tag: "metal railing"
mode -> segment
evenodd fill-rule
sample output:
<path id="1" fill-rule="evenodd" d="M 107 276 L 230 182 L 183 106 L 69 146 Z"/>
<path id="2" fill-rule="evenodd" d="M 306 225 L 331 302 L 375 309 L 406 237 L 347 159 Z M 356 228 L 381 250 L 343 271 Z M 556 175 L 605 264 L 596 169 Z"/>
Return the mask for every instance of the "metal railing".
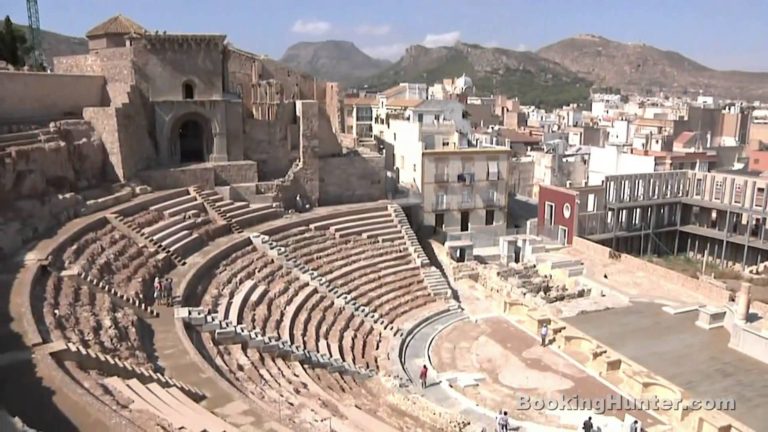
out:
<path id="1" fill-rule="evenodd" d="M 437 183 L 447 183 L 450 181 L 450 177 L 448 173 L 435 173 L 434 178 L 434 182 Z"/>

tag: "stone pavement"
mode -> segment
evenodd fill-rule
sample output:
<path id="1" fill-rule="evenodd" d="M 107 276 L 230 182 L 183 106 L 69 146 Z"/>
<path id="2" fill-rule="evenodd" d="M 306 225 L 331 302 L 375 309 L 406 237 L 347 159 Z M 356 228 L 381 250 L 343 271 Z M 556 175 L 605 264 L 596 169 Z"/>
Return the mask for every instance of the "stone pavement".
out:
<path id="1" fill-rule="evenodd" d="M 460 400 L 453 395 L 451 390 L 446 388 L 443 384 L 435 381 L 435 373 L 426 357 L 427 348 L 434 334 L 446 325 L 465 316 L 462 312 L 459 311 L 445 315 L 421 328 L 417 332 L 409 342 L 405 352 L 405 370 L 416 388 L 421 387 L 418 378 L 421 367 L 426 363 L 430 369 L 427 381 L 428 385 L 426 389 L 420 390 L 423 397 L 429 401 L 449 411 L 460 414 L 466 417 L 475 425 L 482 425 L 490 428 L 493 424 L 493 419 L 481 410 L 465 401 Z"/>
<path id="2" fill-rule="evenodd" d="M 659 304 L 649 303 L 635 303 L 632 307 L 585 314 L 564 320 L 609 347 L 687 391 L 695 398 L 735 398 L 737 410 L 727 413 L 736 419 L 757 430 L 764 430 L 768 424 L 768 413 L 764 406 L 768 401 L 768 387 L 766 379 L 768 375 L 768 365 L 728 348 L 729 333 L 723 328 L 705 330 L 695 326 L 696 312 L 671 315 L 664 312 Z"/>

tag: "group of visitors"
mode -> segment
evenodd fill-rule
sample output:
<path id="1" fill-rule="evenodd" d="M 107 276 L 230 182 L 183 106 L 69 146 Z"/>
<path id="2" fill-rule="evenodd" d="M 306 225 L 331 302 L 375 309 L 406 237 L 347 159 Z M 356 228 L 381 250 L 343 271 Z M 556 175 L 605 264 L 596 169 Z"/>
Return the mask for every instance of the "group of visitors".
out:
<path id="1" fill-rule="evenodd" d="M 156 276 L 154 280 L 154 298 L 155 304 L 163 304 L 167 306 L 172 306 L 173 300 L 173 282 L 172 278 L 168 277 L 161 279 L 160 277 Z"/>

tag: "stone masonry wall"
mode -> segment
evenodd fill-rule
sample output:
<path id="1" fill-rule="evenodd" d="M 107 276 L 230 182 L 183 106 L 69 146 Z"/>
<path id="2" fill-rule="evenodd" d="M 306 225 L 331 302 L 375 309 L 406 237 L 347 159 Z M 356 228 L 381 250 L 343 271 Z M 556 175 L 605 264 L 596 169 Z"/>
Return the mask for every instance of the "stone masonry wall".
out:
<path id="1" fill-rule="evenodd" d="M 54 69 L 57 73 L 70 74 L 103 75 L 106 79 L 110 106 L 116 106 L 128 101 L 128 94 L 130 87 L 135 81 L 135 77 L 132 62 L 132 47 L 122 47 L 97 50 L 85 55 L 54 57 Z"/>
<path id="2" fill-rule="evenodd" d="M 298 158 L 298 149 L 299 137 L 297 119 L 295 111 L 295 103 L 291 102 L 280 105 L 278 109 L 277 120 L 269 121 L 248 118 L 244 120 L 245 133 L 243 141 L 243 159 L 255 161 L 259 164 L 259 180 L 272 180 L 284 177 L 290 168 L 293 161 Z"/>
<path id="3" fill-rule="evenodd" d="M 663 268 L 641 259 L 625 254 L 621 254 L 621 263 L 646 274 L 653 274 L 659 281 L 664 281 L 666 286 L 677 288 L 682 288 L 701 295 L 709 300 L 712 305 L 718 306 L 723 305 L 729 301 L 729 292 L 700 280 L 694 279 L 674 271 Z M 611 249 L 585 239 L 574 237 L 573 242 L 573 247 L 589 254 L 598 255 L 608 257 Z"/>
<path id="4" fill-rule="evenodd" d="M 320 159 L 320 205 L 331 205 L 373 201 L 386 199 L 385 182 L 386 173 L 384 167 L 384 157 L 377 154 L 368 156 L 363 156 L 355 154 L 324 158 Z"/>
<path id="5" fill-rule="evenodd" d="M 105 182 L 105 172 L 108 165 L 106 153 L 100 140 L 96 138 L 90 125 L 82 121 L 65 121 L 57 123 L 60 127 L 58 131 L 59 141 L 10 149 L 11 153 L 0 161 L 0 260 L 26 242 L 75 217 L 85 204 L 84 199 L 75 194 L 101 185 Z"/>
<path id="6" fill-rule="evenodd" d="M 54 120 L 65 118 L 79 117 L 84 107 L 93 106 L 102 106 L 108 104 L 105 92 L 105 82 L 104 77 L 84 75 L 73 75 L 21 72 L 8 72 L 0 71 L 0 122 L 4 123 L 39 118 Z"/>

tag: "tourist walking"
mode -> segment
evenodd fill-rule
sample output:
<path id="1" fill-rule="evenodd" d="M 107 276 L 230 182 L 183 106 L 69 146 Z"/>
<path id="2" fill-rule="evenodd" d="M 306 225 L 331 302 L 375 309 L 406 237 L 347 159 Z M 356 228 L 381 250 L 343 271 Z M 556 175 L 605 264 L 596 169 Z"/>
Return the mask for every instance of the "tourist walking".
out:
<path id="1" fill-rule="evenodd" d="M 584 421 L 583 426 L 583 431 L 586 432 L 593 432 L 594 427 L 591 420 L 591 416 L 586 420 Z"/>
<path id="2" fill-rule="evenodd" d="M 161 303 L 162 299 L 162 287 L 160 279 L 157 277 L 155 277 L 154 284 L 154 304 L 157 305 Z"/>
<path id="3" fill-rule="evenodd" d="M 165 291 L 164 295 L 167 307 L 168 306 L 172 306 L 173 286 L 172 287 L 173 281 L 170 277 L 166 279 L 166 283 L 164 287 Z"/>
<path id="4" fill-rule="evenodd" d="M 503 411 L 503 412 L 499 417 L 497 424 L 497 426 L 500 432 L 509 432 L 509 420 L 508 413 L 507 411 Z"/>
<path id="5" fill-rule="evenodd" d="M 630 427 L 629 431 L 632 432 L 641 432 L 641 429 L 638 420 L 634 420 L 630 425 Z"/>
<path id="6" fill-rule="evenodd" d="M 503 410 L 499 410 L 499 411 L 495 418 L 495 430 L 496 432 L 500 432 L 501 430 L 501 425 L 500 425 L 502 414 L 503 416 Z"/>
<path id="7" fill-rule="evenodd" d="M 546 344 L 548 333 L 548 326 L 545 322 L 545 324 L 543 324 L 540 332 L 541 342 L 541 346 L 546 346 Z"/>
<path id="8" fill-rule="evenodd" d="M 421 388 L 424 389 L 426 388 L 427 377 L 428 373 L 428 369 L 426 365 L 423 365 L 422 370 L 421 368 L 419 376 L 421 383 Z"/>

